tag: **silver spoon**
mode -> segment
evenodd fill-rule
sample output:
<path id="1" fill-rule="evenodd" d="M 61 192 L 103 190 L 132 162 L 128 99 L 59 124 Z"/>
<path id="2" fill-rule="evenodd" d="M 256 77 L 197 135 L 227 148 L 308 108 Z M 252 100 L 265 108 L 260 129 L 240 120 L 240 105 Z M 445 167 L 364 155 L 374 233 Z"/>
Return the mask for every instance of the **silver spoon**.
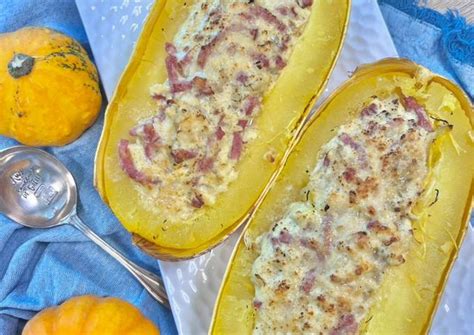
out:
<path id="1" fill-rule="evenodd" d="M 50 154 L 38 149 L 20 146 L 0 151 L 0 212 L 18 223 L 31 228 L 48 228 L 66 224 L 70 224 L 78 229 L 126 268 L 145 288 L 157 301 L 169 308 L 169 301 L 162 280 L 152 273 L 136 265 L 98 236 L 86 225 L 80 219 L 77 215 L 76 208 L 78 199 L 76 185 L 72 175 L 62 163 Z"/>

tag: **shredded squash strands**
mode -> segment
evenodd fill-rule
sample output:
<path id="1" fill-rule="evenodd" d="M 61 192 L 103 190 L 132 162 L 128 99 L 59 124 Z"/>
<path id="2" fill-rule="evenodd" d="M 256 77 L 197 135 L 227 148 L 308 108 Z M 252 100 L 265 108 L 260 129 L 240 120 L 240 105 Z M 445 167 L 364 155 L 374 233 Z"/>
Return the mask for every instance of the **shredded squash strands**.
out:
<path id="1" fill-rule="evenodd" d="M 450 238 L 452 242 L 455 249 L 458 250 L 459 250 L 459 247 L 454 237 L 453 236 L 446 227 L 443 227 L 446 232 Z"/>
<path id="2" fill-rule="evenodd" d="M 306 177 L 304 170 L 309 168 L 315 160 L 305 157 L 305 152 L 321 147 L 339 126 L 358 113 L 360 105 L 366 105 L 373 95 L 380 98 L 395 94 L 401 98 L 414 97 L 425 109 L 435 130 L 433 143 L 430 147 L 427 160 L 428 173 L 422 186 L 422 191 L 408 216 L 413 232 L 408 254 L 403 266 L 388 269 L 384 274 L 383 283 L 363 320 L 358 323 L 358 333 L 370 335 L 376 334 L 410 334 L 427 333 L 453 260 L 458 252 L 466 226 L 464 221 L 470 206 L 453 201 L 457 197 L 472 201 L 472 188 L 466 189 L 471 184 L 472 174 L 456 173 L 447 180 L 446 175 L 452 168 L 461 171 L 463 166 L 472 163 L 471 155 L 474 138 L 471 111 L 466 99 L 454 85 L 409 61 L 401 60 L 387 60 L 375 65 L 363 67 L 356 71 L 354 79 L 345 85 L 324 103 L 312 120 L 315 124 L 304 129 L 306 135 L 295 145 L 294 156 L 289 156 L 286 170 L 282 170 L 281 186 L 276 182 L 275 192 L 270 192 L 245 233 L 254 237 L 266 230 L 265 222 L 276 219 L 268 214 L 278 212 L 287 201 L 305 201 L 317 199 L 318 194 L 299 192 Z M 239 296 L 236 292 L 246 278 L 249 265 L 257 255 L 245 253 L 242 248 L 236 250 L 235 257 L 228 271 L 215 312 L 211 333 L 225 333 L 235 329 L 249 334 L 255 324 L 255 312 L 252 307 L 253 288 Z M 241 306 L 245 303 L 252 312 L 239 310 L 250 317 L 250 322 L 242 327 L 235 322 L 220 321 L 223 311 L 227 317 L 236 316 L 229 303 L 231 299 Z M 464 209 L 463 216 L 457 215 Z"/>
<path id="3" fill-rule="evenodd" d="M 451 252 L 452 246 L 451 248 L 452 242 L 448 241 L 446 242 L 442 245 L 441 244 L 440 249 L 443 253 L 448 254 Z"/>
<path id="4" fill-rule="evenodd" d="M 467 152 L 466 150 L 462 149 L 462 148 L 456 141 L 452 135 L 453 134 L 449 134 L 449 137 L 450 141 L 454 148 L 458 156 Z"/>
<path id="5" fill-rule="evenodd" d="M 412 290 L 414 294 L 417 299 L 417 300 L 421 302 L 423 300 L 421 296 L 413 284 L 412 289 Z"/>

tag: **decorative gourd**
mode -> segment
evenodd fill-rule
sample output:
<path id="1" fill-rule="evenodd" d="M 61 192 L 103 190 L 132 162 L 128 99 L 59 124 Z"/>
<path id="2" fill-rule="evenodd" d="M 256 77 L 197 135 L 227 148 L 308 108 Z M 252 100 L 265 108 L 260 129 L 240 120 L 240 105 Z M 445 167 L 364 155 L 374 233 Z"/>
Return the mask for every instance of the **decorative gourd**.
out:
<path id="1" fill-rule="evenodd" d="M 257 252 L 249 246 L 255 238 L 268 231 L 277 218 L 281 218 L 287 204 L 305 199 L 300 190 L 308 184 L 308 175 L 305 171 L 314 169 L 320 148 L 334 136 L 333 130 L 358 115 L 361 106 L 373 95 L 381 96 L 385 93 L 401 92 L 414 97 L 423 104 L 432 118 L 445 120 L 453 126 L 450 135 L 434 143 L 432 151 L 439 152 L 433 160 L 435 164 L 430 163 L 430 179 L 425 194 L 415 207 L 417 218 L 413 223 L 414 238 L 404 264 L 390 269 L 385 274 L 381 287 L 375 292 L 374 303 L 366 321 L 361 322 L 361 334 L 424 334 L 428 332 L 451 268 L 456 257 L 468 226 L 474 189 L 473 178 L 474 154 L 473 130 L 474 126 L 474 113 L 469 100 L 460 88 L 448 80 L 430 73 L 425 69 L 407 60 L 388 59 L 378 63 L 362 67 L 344 85 L 334 92 L 318 110 L 302 131 L 277 180 L 247 226 L 229 264 L 216 304 L 210 334 L 248 334 L 253 331 L 255 316 L 253 304 L 254 286 L 251 280 L 252 265 L 258 256 Z"/>
<path id="2" fill-rule="evenodd" d="M 150 87 L 166 77 L 165 57 L 165 43 L 177 32 L 196 0 L 163 1 L 157 1 L 150 14 L 134 53 L 106 113 L 104 129 L 97 153 L 95 172 L 96 186 L 104 201 L 108 204 L 124 226 L 134 234 L 135 242 L 143 249 L 157 258 L 174 260 L 193 257 L 208 250 L 224 240 L 246 220 L 262 198 L 272 177 L 278 169 L 279 163 L 305 118 L 309 114 L 314 100 L 321 93 L 334 65 L 341 47 L 349 16 L 350 0 L 329 0 L 313 1 L 311 16 L 303 34 L 297 42 L 288 64 L 277 81 L 272 91 L 265 96 L 260 114 L 255 120 L 259 129 L 259 139 L 247 148 L 237 167 L 239 176 L 219 198 L 214 205 L 204 207 L 198 217 L 188 220 L 173 220 L 162 216 L 151 206 L 140 200 L 140 186 L 123 172 L 118 159 L 117 150 L 120 139 L 127 137 L 131 128 L 139 121 L 149 116 L 155 105 L 149 95 Z M 270 151 L 274 152 L 276 159 L 271 161 L 262 158 Z"/>
<path id="3" fill-rule="evenodd" d="M 150 320 L 149 320 L 135 307 L 129 303 L 117 298 L 103 298 L 88 295 L 71 298 L 59 306 L 45 309 L 32 318 L 25 326 L 22 335 L 135 335 L 160 335 L 159 331 Z"/>
<path id="4" fill-rule="evenodd" d="M 95 121 L 100 110 L 101 102 L 98 73 L 86 52 L 77 41 L 61 33 L 45 28 L 29 27 L 10 33 L 0 34 L 0 135 L 11 137 L 26 145 L 37 146 L 60 146 L 74 141 Z"/>

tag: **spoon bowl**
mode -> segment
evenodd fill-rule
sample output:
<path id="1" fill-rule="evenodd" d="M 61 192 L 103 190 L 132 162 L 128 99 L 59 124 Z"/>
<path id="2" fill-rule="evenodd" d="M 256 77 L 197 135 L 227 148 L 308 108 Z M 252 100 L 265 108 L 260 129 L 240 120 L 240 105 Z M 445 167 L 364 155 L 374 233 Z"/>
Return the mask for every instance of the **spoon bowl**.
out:
<path id="1" fill-rule="evenodd" d="M 77 190 L 72 174 L 56 158 L 39 149 L 24 147 L 14 147 L 0 152 L 0 211 L 14 221 L 32 228 L 48 228 L 63 224 L 71 214 L 75 212 L 75 208 L 77 201 Z"/>
<path id="2" fill-rule="evenodd" d="M 55 157 L 39 149 L 22 146 L 19 146 L 0 151 L 0 212 L 19 224 L 32 228 L 49 228 L 64 224 L 70 224 L 79 230 L 125 267 L 144 287 L 156 300 L 169 308 L 169 301 L 161 279 L 154 274 L 132 262 L 106 242 L 81 221 L 76 212 L 78 198 L 76 185 L 73 177 L 66 167 Z"/>

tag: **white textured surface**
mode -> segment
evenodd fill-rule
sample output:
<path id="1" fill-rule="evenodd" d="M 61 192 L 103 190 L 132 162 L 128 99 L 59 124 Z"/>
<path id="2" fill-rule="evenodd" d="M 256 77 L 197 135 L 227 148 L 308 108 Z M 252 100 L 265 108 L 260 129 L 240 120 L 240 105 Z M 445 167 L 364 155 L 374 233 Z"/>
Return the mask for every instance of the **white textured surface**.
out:
<path id="1" fill-rule="evenodd" d="M 154 1 L 152 0 L 77 0 L 76 3 L 81 15 L 101 78 L 107 97 L 110 99 L 130 56 L 148 13 Z"/>
<path id="2" fill-rule="evenodd" d="M 461 335 L 474 334 L 474 251 L 474 232 L 471 225 L 470 225 L 459 255 L 451 273 L 442 299 L 432 325 L 431 335 Z"/>
<path id="3" fill-rule="evenodd" d="M 84 22 L 107 95 L 110 99 L 122 71 L 127 62 L 146 15 L 153 0 L 76 0 L 79 9 Z M 160 262 L 161 268 L 170 299 L 178 329 L 181 334 L 203 334 L 207 332 L 214 303 L 227 263 L 238 236 L 239 231 L 227 241 L 209 253 L 193 260 L 176 263 Z M 326 95 L 350 76 L 357 66 L 387 57 L 397 57 L 396 52 L 375 0 L 353 0 L 352 16 L 344 48 L 325 92 Z M 474 235 L 471 228 L 455 265 L 442 301 L 436 315 L 431 333 L 438 335 L 461 335 L 474 333 L 474 286 L 473 281 L 474 255 Z"/>

